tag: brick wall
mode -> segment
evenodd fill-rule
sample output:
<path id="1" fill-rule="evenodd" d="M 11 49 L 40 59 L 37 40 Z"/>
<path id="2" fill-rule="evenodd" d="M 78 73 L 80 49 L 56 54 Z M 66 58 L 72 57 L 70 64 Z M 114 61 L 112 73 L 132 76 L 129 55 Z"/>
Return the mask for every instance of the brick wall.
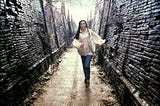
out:
<path id="1" fill-rule="evenodd" d="M 108 15 L 104 13 L 104 17 L 109 17 L 107 20 L 104 35 L 107 41 L 107 48 L 103 51 L 104 55 L 100 57 L 105 57 L 103 62 L 99 62 L 110 65 L 109 66 L 103 65 L 107 74 L 111 80 L 118 93 L 119 98 L 121 98 L 121 102 L 125 104 L 124 98 L 129 98 L 123 95 L 128 94 L 133 97 L 135 101 L 132 100 L 134 105 L 138 105 L 136 103 L 140 103 L 139 105 L 157 105 L 160 101 L 159 93 L 160 91 L 159 85 L 160 87 L 160 66 L 159 68 L 160 60 L 160 4 L 160 0 L 106 0 L 105 2 L 111 5 L 109 9 L 109 7 L 106 9 L 110 10 Z M 124 84 L 130 90 L 130 94 L 128 93 L 124 93 L 125 88 L 120 88 L 119 86 Z M 122 81 L 115 80 L 115 77 Z M 109 67 L 113 68 L 110 71 Z M 100 23 L 103 24 L 105 23 Z"/>
<path id="2" fill-rule="evenodd" d="M 58 36 L 59 32 L 56 32 L 56 27 L 54 17 L 51 13 L 53 13 L 53 8 L 49 5 L 49 1 L 45 3 L 45 0 L 35 0 L 37 1 L 24 0 L 21 2 L 17 0 L 0 0 L 0 103 L 6 106 L 10 106 L 19 104 L 23 98 L 23 96 L 27 96 L 28 88 L 36 81 L 37 81 L 40 76 L 48 69 L 49 65 L 57 59 L 65 49 L 67 46 L 65 41 L 61 42 L 61 47 L 59 47 Z M 63 39 L 64 37 L 60 38 Z"/>

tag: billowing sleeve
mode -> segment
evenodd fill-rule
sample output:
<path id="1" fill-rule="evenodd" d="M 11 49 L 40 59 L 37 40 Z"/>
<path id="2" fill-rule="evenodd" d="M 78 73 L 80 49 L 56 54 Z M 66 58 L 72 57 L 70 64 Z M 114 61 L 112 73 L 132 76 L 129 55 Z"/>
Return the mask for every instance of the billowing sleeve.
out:
<path id="1" fill-rule="evenodd" d="M 84 44 L 79 41 L 80 40 L 74 39 L 72 43 L 73 47 L 74 47 L 78 49 L 80 49 L 82 46 Z"/>
<path id="2" fill-rule="evenodd" d="M 104 41 L 106 40 L 103 40 L 99 35 L 94 32 L 95 31 L 90 30 L 90 32 L 91 36 L 90 36 L 92 41 L 96 44 L 101 45 L 106 42 Z"/>

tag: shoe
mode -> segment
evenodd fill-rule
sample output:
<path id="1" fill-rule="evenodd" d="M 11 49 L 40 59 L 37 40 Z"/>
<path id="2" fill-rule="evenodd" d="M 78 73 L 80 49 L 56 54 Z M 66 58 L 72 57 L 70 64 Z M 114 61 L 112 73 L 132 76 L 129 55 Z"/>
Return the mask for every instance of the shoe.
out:
<path id="1" fill-rule="evenodd" d="M 88 81 L 85 79 L 84 82 L 85 83 Z"/>
<path id="2" fill-rule="evenodd" d="M 86 80 L 85 84 L 86 82 L 86 88 L 89 88 L 90 84 L 90 81 L 88 80 Z"/>

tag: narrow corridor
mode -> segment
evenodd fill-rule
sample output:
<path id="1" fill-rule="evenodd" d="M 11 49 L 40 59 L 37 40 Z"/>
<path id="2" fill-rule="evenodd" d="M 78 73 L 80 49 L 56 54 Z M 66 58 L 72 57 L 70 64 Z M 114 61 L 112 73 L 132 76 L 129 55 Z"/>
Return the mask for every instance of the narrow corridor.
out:
<path id="1" fill-rule="evenodd" d="M 115 98 L 115 96 L 112 92 L 111 86 L 108 83 L 107 85 L 102 82 L 100 78 L 103 76 L 103 72 L 99 72 L 99 69 L 97 65 L 96 67 L 92 61 L 91 68 L 91 81 L 89 89 L 85 87 L 83 72 L 81 64 L 81 59 L 77 52 L 75 48 L 70 48 L 62 55 L 60 65 L 59 63 L 58 69 L 53 75 L 43 88 L 45 92 L 40 95 L 33 103 L 31 106 L 120 106 L 117 102 Z"/>
<path id="2" fill-rule="evenodd" d="M 160 28 L 160 0 L 0 0 L 0 102 L 1 106 L 60 106 L 64 105 L 73 106 L 98 106 L 109 105 L 116 106 L 120 104 L 123 106 L 159 106 L 160 100 Z M 96 63 L 100 66 L 96 66 L 92 61 L 91 68 L 91 83 L 89 89 L 85 87 L 83 71 L 81 65 L 81 60 L 75 49 L 69 48 L 71 45 L 78 30 L 79 20 L 86 20 L 87 27 L 95 32 L 106 41 L 106 48 L 96 47 Z"/>

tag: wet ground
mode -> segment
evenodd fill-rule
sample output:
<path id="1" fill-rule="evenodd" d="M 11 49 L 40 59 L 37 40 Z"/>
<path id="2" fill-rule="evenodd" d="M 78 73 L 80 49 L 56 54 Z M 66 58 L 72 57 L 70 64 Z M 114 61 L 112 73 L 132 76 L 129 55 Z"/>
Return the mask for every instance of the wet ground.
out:
<path id="1" fill-rule="evenodd" d="M 53 65 L 49 67 L 53 67 L 48 70 L 48 74 L 49 73 L 55 72 L 49 77 L 42 78 L 46 80 L 47 81 L 43 81 L 43 83 L 39 83 L 35 84 L 36 88 L 36 90 L 32 95 L 32 99 L 34 98 L 34 102 L 29 105 L 34 106 L 120 106 L 115 98 L 115 94 L 113 94 L 113 90 L 112 90 L 110 85 L 106 83 L 103 82 L 101 78 L 104 76 L 103 72 L 100 72 L 100 68 L 94 64 L 92 60 L 91 69 L 91 77 L 90 84 L 89 88 L 86 88 L 84 81 L 84 75 L 83 73 L 81 59 L 77 52 L 77 50 L 73 48 L 69 48 L 60 58 L 58 68 L 54 65 Z M 34 97 L 34 95 L 38 95 L 35 98 Z"/>

